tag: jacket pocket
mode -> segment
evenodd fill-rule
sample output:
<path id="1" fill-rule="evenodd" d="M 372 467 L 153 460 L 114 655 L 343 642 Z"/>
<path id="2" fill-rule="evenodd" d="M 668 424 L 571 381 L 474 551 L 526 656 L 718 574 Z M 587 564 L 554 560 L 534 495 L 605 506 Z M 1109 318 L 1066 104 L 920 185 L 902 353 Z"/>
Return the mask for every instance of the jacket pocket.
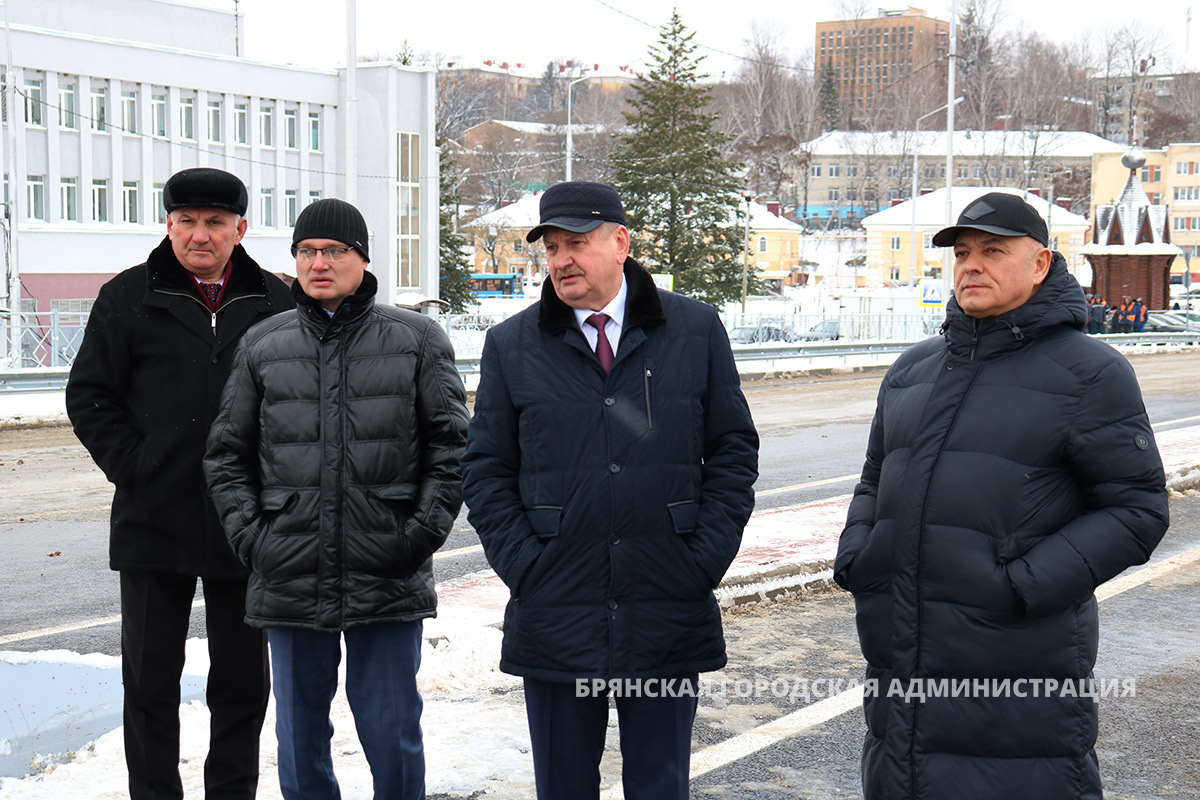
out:
<path id="1" fill-rule="evenodd" d="M 524 511 L 531 527 L 539 538 L 543 540 L 554 538 L 559 536 L 562 511 L 562 507 L 545 505 L 528 508 Z"/>
<path id="2" fill-rule="evenodd" d="M 673 503 L 669 503 L 667 507 L 672 521 L 673 528 L 677 534 L 684 535 L 694 533 L 698 523 L 699 503 L 695 501 L 679 501 Z"/>

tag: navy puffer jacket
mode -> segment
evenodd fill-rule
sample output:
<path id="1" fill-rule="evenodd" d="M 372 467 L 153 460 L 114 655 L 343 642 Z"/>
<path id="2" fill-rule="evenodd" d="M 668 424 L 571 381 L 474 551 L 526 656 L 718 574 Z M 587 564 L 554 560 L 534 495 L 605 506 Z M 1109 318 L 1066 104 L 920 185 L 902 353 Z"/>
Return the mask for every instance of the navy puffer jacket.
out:
<path id="1" fill-rule="evenodd" d="M 1133 371 L 1121 354 L 1080 332 L 1088 316 L 1082 291 L 1057 252 L 1046 280 L 1032 299 L 1013 313 L 981 320 L 966 317 L 952 300 L 943 336 L 912 347 L 890 369 L 881 386 L 861 482 L 856 488 L 835 564 L 835 580 L 854 593 L 861 646 L 878 693 L 864 702 L 868 727 L 863 756 L 864 795 L 868 799 L 1101 800 L 1096 756 L 1097 708 L 1092 698 L 1075 696 L 1079 684 L 1034 698 L 1032 680 L 1077 681 L 1090 679 L 1097 652 L 1098 620 L 1094 589 L 1128 567 L 1146 561 L 1168 526 L 1163 469 Z M 927 694 L 942 680 L 984 679 L 1010 682 L 1007 697 L 984 696 L 981 683 L 944 697 Z M 895 689 L 926 689 L 925 701 L 897 696 Z"/>
<path id="2" fill-rule="evenodd" d="M 483 354 L 475 410 L 462 463 L 464 498 L 490 564 L 512 592 L 505 616 L 501 668 L 509 673 L 542 679 L 669 677 L 720 668 L 726 661 L 720 614 L 713 592 L 737 552 L 743 528 L 752 510 L 758 439 L 739 382 L 728 338 L 714 308 L 656 288 L 647 272 L 630 258 L 625 265 L 628 294 L 622 337 L 610 373 L 605 374 L 568 307 L 558 299 L 547 280 L 540 303 L 489 331 Z"/>

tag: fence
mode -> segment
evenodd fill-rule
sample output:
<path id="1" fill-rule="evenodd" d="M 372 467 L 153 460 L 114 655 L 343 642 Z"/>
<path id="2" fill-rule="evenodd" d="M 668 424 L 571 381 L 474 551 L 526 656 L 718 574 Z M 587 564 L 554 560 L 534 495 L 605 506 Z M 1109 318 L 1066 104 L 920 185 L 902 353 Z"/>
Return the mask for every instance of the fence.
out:
<path id="1" fill-rule="evenodd" d="M 936 333 L 942 320 L 935 316 L 891 314 L 821 316 L 796 314 L 791 315 L 729 314 L 721 317 L 735 344 L 749 345 L 776 342 L 829 341 L 914 341 Z M 20 363 L 10 363 L 7 368 L 66 367 L 72 363 L 81 343 L 88 313 L 53 311 L 15 314 L 21 327 Z M 463 315 L 443 315 L 439 320 L 448 333 L 457 355 L 470 358 L 481 355 L 486 331 L 506 318 L 501 315 L 467 314 Z"/>

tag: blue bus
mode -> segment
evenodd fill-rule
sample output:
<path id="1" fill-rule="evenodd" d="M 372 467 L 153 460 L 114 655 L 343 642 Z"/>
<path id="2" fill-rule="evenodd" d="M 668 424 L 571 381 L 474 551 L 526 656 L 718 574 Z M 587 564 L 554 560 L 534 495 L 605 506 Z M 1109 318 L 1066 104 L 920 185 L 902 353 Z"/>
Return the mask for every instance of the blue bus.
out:
<path id="1" fill-rule="evenodd" d="M 517 273 L 483 273 L 470 275 L 469 282 L 470 289 L 477 297 L 500 296 L 510 296 L 524 294 L 524 286 L 522 274 Z"/>

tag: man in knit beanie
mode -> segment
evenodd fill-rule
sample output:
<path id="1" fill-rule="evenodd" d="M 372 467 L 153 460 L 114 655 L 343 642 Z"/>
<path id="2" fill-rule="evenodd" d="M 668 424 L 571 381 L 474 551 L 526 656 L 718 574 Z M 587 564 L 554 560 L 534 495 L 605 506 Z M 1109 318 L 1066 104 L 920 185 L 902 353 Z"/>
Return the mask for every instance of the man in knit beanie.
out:
<path id="1" fill-rule="evenodd" d="M 436 604 L 431 556 L 444 543 L 461 505 L 458 462 L 468 422 L 464 389 L 447 335 L 432 319 L 411 311 L 376 304 L 377 279 L 368 271 L 369 235 L 364 217 L 351 203 L 324 198 L 306 207 L 297 220 L 292 241 L 298 279 L 291 288 L 298 307 L 250 330 L 240 350 L 209 437 L 205 468 L 211 493 L 233 550 L 251 571 L 246 603 L 248 624 L 268 630 L 275 691 L 280 785 L 285 800 L 339 797 L 330 750 L 330 704 L 335 692 L 343 639 L 347 655 L 346 690 L 363 750 L 372 771 L 375 798 L 424 799 L 424 762 L 420 723 L 422 702 L 416 686 L 424 618 L 434 616 Z"/>

